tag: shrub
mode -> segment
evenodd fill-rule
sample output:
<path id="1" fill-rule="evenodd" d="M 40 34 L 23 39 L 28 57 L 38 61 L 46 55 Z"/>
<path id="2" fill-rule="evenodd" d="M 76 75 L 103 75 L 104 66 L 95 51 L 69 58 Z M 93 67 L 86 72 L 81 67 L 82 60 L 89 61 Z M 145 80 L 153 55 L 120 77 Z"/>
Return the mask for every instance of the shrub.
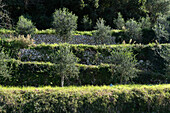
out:
<path id="1" fill-rule="evenodd" d="M 170 25 L 167 20 L 167 18 L 163 15 L 159 15 L 159 17 L 158 17 L 156 22 L 153 28 L 154 31 L 156 35 L 156 41 L 157 39 L 159 43 L 160 43 L 165 40 L 165 41 L 169 41 L 170 39 L 169 38 L 170 34 L 168 33 L 169 25 Z"/>
<path id="2" fill-rule="evenodd" d="M 64 84 L 64 79 L 66 78 L 78 76 L 79 72 L 78 68 L 76 66 L 77 61 L 78 63 L 78 58 L 76 58 L 70 49 L 70 46 L 67 44 L 63 44 L 65 45 L 60 45 L 59 48 L 60 49 L 56 52 L 55 50 L 53 54 L 52 52 L 51 58 L 51 61 L 56 64 L 55 65 L 56 70 L 55 70 L 59 75 L 61 78 L 61 85 L 63 88 Z"/>
<path id="3" fill-rule="evenodd" d="M 32 20 L 30 20 L 26 18 L 23 17 L 25 16 L 20 16 L 19 19 L 18 23 L 17 21 L 17 25 L 16 29 L 17 33 L 21 35 L 25 35 L 26 36 L 28 34 L 34 34 L 35 28 L 35 27 L 31 21 Z"/>
<path id="4" fill-rule="evenodd" d="M 115 25 L 116 23 L 117 28 L 120 29 L 124 29 L 125 25 L 125 21 L 120 12 L 118 14 L 118 18 L 113 21 L 114 23 Z"/>
<path id="5" fill-rule="evenodd" d="M 97 19 L 96 27 L 97 31 L 93 34 L 93 36 L 95 39 L 96 44 L 103 44 L 110 43 L 111 33 L 111 28 L 109 26 L 105 26 L 105 21 L 103 19 L 99 19 L 98 21 Z"/>
<path id="6" fill-rule="evenodd" d="M 159 14 L 162 13 L 163 14 L 167 14 L 168 13 L 170 9 L 169 4 L 170 6 L 170 1 L 168 0 L 149 0 L 145 1 L 142 2 L 146 2 L 144 4 L 145 8 L 144 6 L 145 12 L 147 12 L 148 13 L 151 19 L 152 23 L 155 23 Z"/>
<path id="7" fill-rule="evenodd" d="M 149 16 L 147 16 L 144 18 L 145 17 L 140 18 L 139 23 L 140 27 L 141 25 L 142 33 L 142 39 L 141 43 L 144 44 L 148 44 L 156 41 L 154 40 L 155 36 L 155 32 L 152 30 L 152 26 L 153 26 L 151 22 L 151 20 Z"/>
<path id="8" fill-rule="evenodd" d="M 141 17 L 139 23 L 142 29 L 150 29 L 151 27 L 151 21 L 149 16 L 146 16 L 146 18 L 142 17 L 142 19 Z"/>
<path id="9" fill-rule="evenodd" d="M 92 28 L 92 20 L 87 16 L 89 15 L 85 15 L 83 18 L 82 23 L 85 31 L 86 30 L 91 30 Z"/>
<path id="10" fill-rule="evenodd" d="M 57 34 L 64 42 L 68 42 L 69 40 L 70 37 L 71 39 L 72 32 L 76 30 L 77 26 L 77 21 L 78 17 L 74 14 L 71 13 L 73 12 L 69 12 L 68 9 L 64 8 L 62 9 L 56 10 L 53 15 L 53 19 L 54 19 L 53 23 L 54 29 L 55 29 Z"/>
<path id="11" fill-rule="evenodd" d="M 36 45 L 34 44 L 34 40 L 32 38 L 31 40 L 31 35 L 27 35 L 25 38 L 24 35 L 20 35 L 17 37 L 13 37 L 13 36 L 8 39 L 7 41 L 17 48 L 26 48 L 32 46 Z"/>
<path id="12" fill-rule="evenodd" d="M 117 48 L 119 49 L 114 49 L 111 53 L 111 55 L 109 59 L 107 59 L 107 63 L 112 64 L 111 69 L 110 71 L 112 72 L 112 76 L 116 76 L 120 82 L 119 82 L 120 84 L 125 83 L 125 84 L 131 80 L 132 80 L 132 78 L 136 77 L 137 72 L 135 67 L 137 63 L 137 60 L 135 58 L 131 49 L 129 50 L 126 48 Z"/>
<path id="13" fill-rule="evenodd" d="M 126 32 L 125 33 L 128 38 L 128 40 L 132 39 L 133 41 L 137 41 L 138 43 L 141 42 L 142 38 L 142 29 L 139 23 L 133 19 L 128 20 L 125 24 Z"/>
<path id="14" fill-rule="evenodd" d="M 1 46 L 0 47 L 0 77 L 3 77 L 5 79 L 9 79 L 11 77 L 10 72 L 10 66 L 9 68 L 7 62 L 4 61 L 9 59 L 9 56 L 6 54 L 4 52 Z"/>

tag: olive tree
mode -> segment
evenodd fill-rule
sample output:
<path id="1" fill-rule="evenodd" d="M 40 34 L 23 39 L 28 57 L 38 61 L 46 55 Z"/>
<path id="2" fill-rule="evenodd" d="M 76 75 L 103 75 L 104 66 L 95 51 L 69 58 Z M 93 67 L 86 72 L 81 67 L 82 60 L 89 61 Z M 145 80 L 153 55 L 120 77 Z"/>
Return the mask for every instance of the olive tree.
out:
<path id="1" fill-rule="evenodd" d="M 146 13 L 150 16 L 152 22 L 155 23 L 157 19 L 159 13 L 160 14 L 161 13 L 165 15 L 168 14 L 169 10 L 170 12 L 170 1 L 168 0 L 139 0 L 143 2 L 144 6 L 143 8 Z"/>
<path id="2" fill-rule="evenodd" d="M 137 76 L 137 68 L 136 70 L 137 60 L 135 58 L 131 49 L 128 50 L 128 48 L 122 47 L 121 49 L 121 47 L 118 49 L 114 49 L 111 53 L 111 55 L 109 59 L 106 59 L 106 62 L 111 65 L 111 67 L 110 71 L 111 71 L 113 76 L 116 76 L 117 80 L 119 80 L 119 83 L 122 84 L 126 84 L 128 81 Z"/>
<path id="3" fill-rule="evenodd" d="M 123 29 L 125 26 L 125 21 L 121 13 L 119 11 L 117 19 L 114 19 L 113 21 L 117 28 L 119 29 Z"/>
<path id="4" fill-rule="evenodd" d="M 18 20 L 16 30 L 18 34 L 25 35 L 25 36 L 29 34 L 34 34 L 35 30 L 35 26 L 33 25 L 32 21 L 28 19 L 23 16 L 20 16 L 19 18 L 19 22 Z"/>
<path id="5" fill-rule="evenodd" d="M 76 65 L 77 61 L 78 63 L 78 58 L 74 55 L 70 49 L 70 45 L 66 44 L 59 44 L 59 50 L 57 51 L 54 50 L 52 54 L 50 55 L 51 59 L 51 63 L 52 61 L 55 65 L 55 69 L 57 70 L 55 70 L 58 76 L 59 75 L 61 78 L 61 85 L 63 88 L 64 84 L 64 80 L 65 78 L 74 77 L 78 76 L 79 72 L 79 70 L 77 66 Z"/>
<path id="6" fill-rule="evenodd" d="M 95 43 L 98 44 L 103 44 L 110 43 L 111 35 L 111 27 L 105 25 L 105 21 L 104 20 L 100 18 L 100 19 L 97 20 L 96 27 L 96 31 L 93 35 L 94 39 L 95 39 Z"/>
<path id="7" fill-rule="evenodd" d="M 140 24 L 138 24 L 140 23 L 134 20 L 135 19 L 132 19 L 128 20 L 125 24 L 126 33 L 125 31 L 126 36 L 128 36 L 129 40 L 132 39 L 132 40 L 141 42 L 142 38 L 142 29 Z"/>
<path id="8" fill-rule="evenodd" d="M 86 15 L 83 17 L 82 23 L 85 31 L 86 30 L 90 30 L 92 27 L 92 20 L 88 17 L 90 16 Z"/>
<path id="9" fill-rule="evenodd" d="M 53 15 L 53 26 L 55 30 L 57 35 L 61 38 L 62 41 L 67 42 L 70 40 L 73 30 L 74 32 L 77 28 L 77 21 L 78 17 L 74 14 L 73 13 L 68 11 L 68 9 L 64 8 L 62 9 L 56 10 Z"/>
<path id="10" fill-rule="evenodd" d="M 167 41 L 169 41 L 170 39 L 169 40 L 170 33 L 169 35 L 168 29 L 170 29 L 169 25 L 170 25 L 168 21 L 167 22 L 167 17 L 164 15 L 159 15 L 159 17 L 158 17 L 154 26 L 152 29 L 153 29 L 156 35 L 156 38 L 160 44 L 163 38 L 164 39 Z"/>

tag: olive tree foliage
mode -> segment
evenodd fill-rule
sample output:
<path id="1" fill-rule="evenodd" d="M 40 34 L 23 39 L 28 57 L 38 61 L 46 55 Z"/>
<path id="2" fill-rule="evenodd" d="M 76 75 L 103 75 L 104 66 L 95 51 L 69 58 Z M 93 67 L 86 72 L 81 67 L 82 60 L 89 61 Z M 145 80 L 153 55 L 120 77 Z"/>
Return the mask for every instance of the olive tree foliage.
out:
<path id="1" fill-rule="evenodd" d="M 19 20 L 17 23 L 16 30 L 18 34 L 26 36 L 26 35 L 30 34 L 34 34 L 35 30 L 35 26 L 33 25 L 32 21 L 28 19 L 23 16 L 21 16 L 20 15 Z"/>
<path id="2" fill-rule="evenodd" d="M 8 29 L 12 27 L 12 21 L 10 17 L 9 18 L 9 14 L 8 11 L 4 9 L 5 5 L 5 4 L 2 3 L 2 0 L 0 0 L 0 28 L 7 28 L 5 29 L 9 28 Z"/>
<path id="3" fill-rule="evenodd" d="M 139 2 L 143 3 L 143 11 L 145 11 L 150 17 L 152 22 L 155 23 L 157 19 L 159 13 L 160 14 L 161 13 L 165 15 L 170 11 L 170 0 L 139 0 Z"/>
<path id="4" fill-rule="evenodd" d="M 113 21 L 117 28 L 117 29 L 121 29 L 119 30 L 124 29 L 125 25 L 125 21 L 121 13 L 119 11 L 117 19 L 113 19 L 115 20 Z"/>
<path id="5" fill-rule="evenodd" d="M 143 41 L 142 40 L 142 30 L 145 29 L 150 29 L 151 25 L 150 18 L 148 16 L 145 18 L 143 17 L 138 20 L 140 21 L 133 20 L 135 19 L 130 19 L 126 21 L 124 19 L 122 15 L 120 14 L 122 13 L 118 13 L 118 15 L 117 19 L 114 19 L 113 21 L 114 23 L 117 27 L 117 29 L 123 30 L 125 31 L 126 39 L 124 40 L 128 41 L 131 40 L 139 42 Z"/>
<path id="6" fill-rule="evenodd" d="M 149 16 L 148 15 L 145 17 L 141 17 L 139 21 L 140 26 L 139 24 L 139 26 L 143 29 L 150 29 L 152 26 L 151 21 Z"/>
<path id="7" fill-rule="evenodd" d="M 115 19 L 113 21 L 117 28 L 118 29 L 122 30 L 123 29 L 124 30 L 125 29 L 125 25 L 128 27 L 129 25 L 128 26 L 125 24 L 129 24 L 131 23 L 131 27 L 133 25 L 139 24 L 137 25 L 143 29 L 146 29 L 151 27 L 151 21 L 149 16 L 148 15 L 145 17 L 141 17 L 139 20 L 139 22 L 135 21 L 137 20 L 132 19 L 125 21 L 121 13 L 119 11 L 118 15 L 119 16 Z M 134 23 L 136 24 L 133 24 Z"/>
<path id="8" fill-rule="evenodd" d="M 6 79 L 8 79 L 12 76 L 10 74 L 11 70 L 10 72 L 10 67 L 7 66 L 7 64 L 6 60 L 10 59 L 9 58 L 9 56 L 5 54 L 1 46 L 0 49 L 0 77 L 2 77 Z"/>
<path id="9" fill-rule="evenodd" d="M 105 25 L 105 21 L 104 20 L 100 18 L 100 19 L 97 20 L 96 27 L 96 31 L 93 35 L 94 39 L 95 39 L 95 43 L 98 44 L 109 44 L 110 43 L 111 35 L 111 27 Z"/>
<path id="10" fill-rule="evenodd" d="M 125 33 L 128 37 L 128 38 L 133 40 L 136 41 L 141 42 L 142 38 L 142 29 L 140 24 L 138 24 L 140 23 L 134 20 L 135 19 L 131 19 L 129 20 L 125 23 L 125 27 L 126 31 Z"/>
<path id="11" fill-rule="evenodd" d="M 77 66 L 76 65 L 78 61 L 78 58 L 74 55 L 70 49 L 70 45 L 68 44 L 59 44 L 59 49 L 56 53 L 55 49 L 54 52 L 50 55 L 51 59 L 51 62 L 55 64 L 55 70 L 56 74 L 60 76 L 61 78 L 61 85 L 63 88 L 64 84 L 64 79 L 67 79 L 71 77 L 78 77 L 79 73 L 79 70 Z"/>
<path id="12" fill-rule="evenodd" d="M 135 56 L 130 48 L 129 51 L 127 48 L 123 47 L 122 48 L 116 49 L 114 49 L 111 53 L 111 54 L 110 58 L 106 59 L 106 62 L 111 65 L 111 69 L 110 70 L 112 73 L 112 77 L 115 77 L 116 75 L 117 81 L 118 79 L 120 84 L 125 84 L 131 80 L 135 77 L 137 76 L 137 68 L 136 70 L 137 60 L 136 61 Z"/>
<path id="13" fill-rule="evenodd" d="M 86 30 L 91 30 L 92 28 L 92 20 L 88 17 L 90 16 L 86 15 L 83 17 L 82 23 L 85 31 Z"/>
<path id="14" fill-rule="evenodd" d="M 161 40 L 165 39 L 163 40 L 169 41 L 170 39 L 169 40 L 170 36 L 169 38 L 170 35 L 168 31 L 170 29 L 170 25 L 168 21 L 167 22 L 167 17 L 164 15 L 159 15 L 159 17 L 158 17 L 154 26 L 152 29 L 153 29 L 156 35 L 156 38 L 160 44 Z"/>
<path id="15" fill-rule="evenodd" d="M 53 15 L 53 26 L 56 31 L 56 33 L 63 42 L 68 42 L 70 40 L 73 30 L 74 32 L 77 28 L 77 21 L 78 17 L 67 9 L 65 8 L 57 10 L 56 10 Z"/>

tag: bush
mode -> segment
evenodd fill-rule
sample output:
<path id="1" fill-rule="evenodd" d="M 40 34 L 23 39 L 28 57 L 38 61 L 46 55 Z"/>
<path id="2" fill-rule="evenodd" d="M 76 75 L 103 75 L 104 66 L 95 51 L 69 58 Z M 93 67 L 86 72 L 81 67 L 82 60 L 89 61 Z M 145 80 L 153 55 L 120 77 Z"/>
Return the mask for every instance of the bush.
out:
<path id="1" fill-rule="evenodd" d="M 56 52 L 55 50 L 50 57 L 51 57 L 51 62 L 56 64 L 55 65 L 56 70 L 55 70 L 57 73 L 61 78 L 61 85 L 63 88 L 64 84 L 64 79 L 68 79 L 69 77 L 73 77 L 78 76 L 79 72 L 78 68 L 76 66 L 77 61 L 78 63 L 78 58 L 76 58 L 74 54 L 71 52 L 70 47 L 68 44 L 63 44 L 65 45 L 60 45 L 59 48 L 60 49 Z"/>
<path id="2" fill-rule="evenodd" d="M 40 113 L 47 112 L 54 113 L 52 112 L 63 113 L 106 113 L 148 113 L 148 112 L 153 113 L 170 113 L 170 85 L 165 85 L 145 86 L 139 85 L 119 86 L 117 85 L 112 87 L 108 86 L 100 87 L 77 87 L 57 88 L 59 87 L 51 88 L 52 87 L 35 88 L 29 87 L 25 88 L 18 88 L 14 87 L 10 88 L 2 87 L 0 85 L 0 100 L 1 106 L 0 112 L 28 112 L 35 113 L 33 112 Z"/>
<path id="3" fill-rule="evenodd" d="M 62 9 L 56 10 L 53 15 L 54 20 L 53 22 L 53 26 L 56 31 L 57 35 L 65 42 L 68 42 L 69 40 L 70 37 L 71 39 L 72 32 L 76 30 L 77 26 L 77 21 L 78 17 L 74 14 L 71 13 L 73 12 L 69 12 L 68 9 L 64 8 Z"/>
<path id="4" fill-rule="evenodd" d="M 34 46 L 35 44 L 34 45 L 34 41 L 35 40 L 31 39 L 31 35 L 27 35 L 25 38 L 24 35 L 20 35 L 17 37 L 13 37 L 13 36 L 6 40 L 8 41 L 8 42 L 12 44 L 15 48 L 19 48 L 19 49 L 24 48 L 31 47 L 29 46 Z"/>
<path id="5" fill-rule="evenodd" d="M 99 19 L 98 21 L 97 19 L 96 27 L 97 31 L 95 32 L 93 36 L 95 39 L 96 44 L 109 44 L 110 43 L 111 35 L 111 28 L 109 26 L 105 26 L 105 21 L 103 19 Z"/>
<path id="6" fill-rule="evenodd" d="M 118 14 L 117 20 L 116 18 L 113 22 L 114 22 L 114 25 L 115 23 L 118 29 L 124 29 L 125 25 L 125 21 L 120 12 Z"/>
<path id="7" fill-rule="evenodd" d="M 163 15 L 159 15 L 155 24 L 153 28 L 154 31 L 156 35 L 156 41 L 157 39 L 159 43 L 166 41 L 167 43 L 170 39 L 169 38 L 170 34 L 168 33 L 169 25 L 170 25 L 167 20 L 167 18 Z"/>
<path id="8" fill-rule="evenodd" d="M 140 19 L 139 23 L 142 29 L 150 29 L 152 25 L 151 22 L 149 15 L 148 17 L 147 15 L 145 19 L 144 17 L 140 18 Z"/>
<path id="9" fill-rule="evenodd" d="M 125 24 L 126 32 L 125 33 L 129 42 L 130 38 L 131 39 L 134 41 L 137 41 L 138 43 L 141 42 L 142 38 L 142 29 L 139 23 L 133 19 L 128 20 Z"/>
<path id="10" fill-rule="evenodd" d="M 168 14 L 169 10 L 170 10 L 169 5 L 170 5 L 170 1 L 168 0 L 150 0 L 146 1 L 142 1 L 145 2 L 144 5 L 145 6 L 144 9 L 146 13 L 147 11 L 151 19 L 152 23 L 155 23 L 159 14 L 161 13 L 165 15 Z"/>
<path id="11" fill-rule="evenodd" d="M 85 15 L 83 18 L 82 22 L 85 32 L 87 30 L 91 30 L 92 28 L 92 20 L 87 16 L 89 15 Z"/>
<path id="12" fill-rule="evenodd" d="M 135 77 L 137 76 L 137 70 L 135 66 L 137 65 L 137 60 L 135 58 L 131 49 L 129 50 L 126 48 L 123 47 L 121 48 L 114 49 L 111 53 L 111 57 L 110 55 L 109 59 L 106 59 L 107 63 L 112 64 L 111 69 L 110 71 L 112 72 L 112 76 L 116 76 L 116 77 L 119 81 L 120 84 L 125 84 L 130 81 Z"/>
<path id="13" fill-rule="evenodd" d="M 31 34 L 29 35 L 34 34 L 35 28 L 35 27 L 31 21 L 31 20 L 26 19 L 28 18 L 24 18 L 24 16 L 20 16 L 19 19 L 18 23 L 17 21 L 17 25 L 16 29 L 17 33 L 21 35 L 25 35 L 26 36 L 27 34 Z"/>

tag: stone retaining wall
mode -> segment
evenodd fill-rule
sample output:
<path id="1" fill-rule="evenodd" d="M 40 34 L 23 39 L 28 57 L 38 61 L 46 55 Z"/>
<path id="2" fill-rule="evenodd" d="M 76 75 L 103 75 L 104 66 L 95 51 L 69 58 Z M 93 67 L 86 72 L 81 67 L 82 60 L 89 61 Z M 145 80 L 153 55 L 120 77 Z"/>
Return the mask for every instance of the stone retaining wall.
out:
<path id="1" fill-rule="evenodd" d="M 55 35 L 41 34 L 35 34 L 37 35 L 33 35 L 32 37 L 35 41 L 36 44 L 40 44 L 44 42 L 44 43 L 48 44 L 52 44 L 62 42 L 62 40 L 61 40 Z M 83 35 L 74 35 L 71 41 L 70 41 L 67 43 L 74 44 L 84 44 L 95 45 L 95 42 L 94 37 L 87 36 Z M 110 42 L 111 44 L 115 44 L 115 37 L 111 37 Z"/>

